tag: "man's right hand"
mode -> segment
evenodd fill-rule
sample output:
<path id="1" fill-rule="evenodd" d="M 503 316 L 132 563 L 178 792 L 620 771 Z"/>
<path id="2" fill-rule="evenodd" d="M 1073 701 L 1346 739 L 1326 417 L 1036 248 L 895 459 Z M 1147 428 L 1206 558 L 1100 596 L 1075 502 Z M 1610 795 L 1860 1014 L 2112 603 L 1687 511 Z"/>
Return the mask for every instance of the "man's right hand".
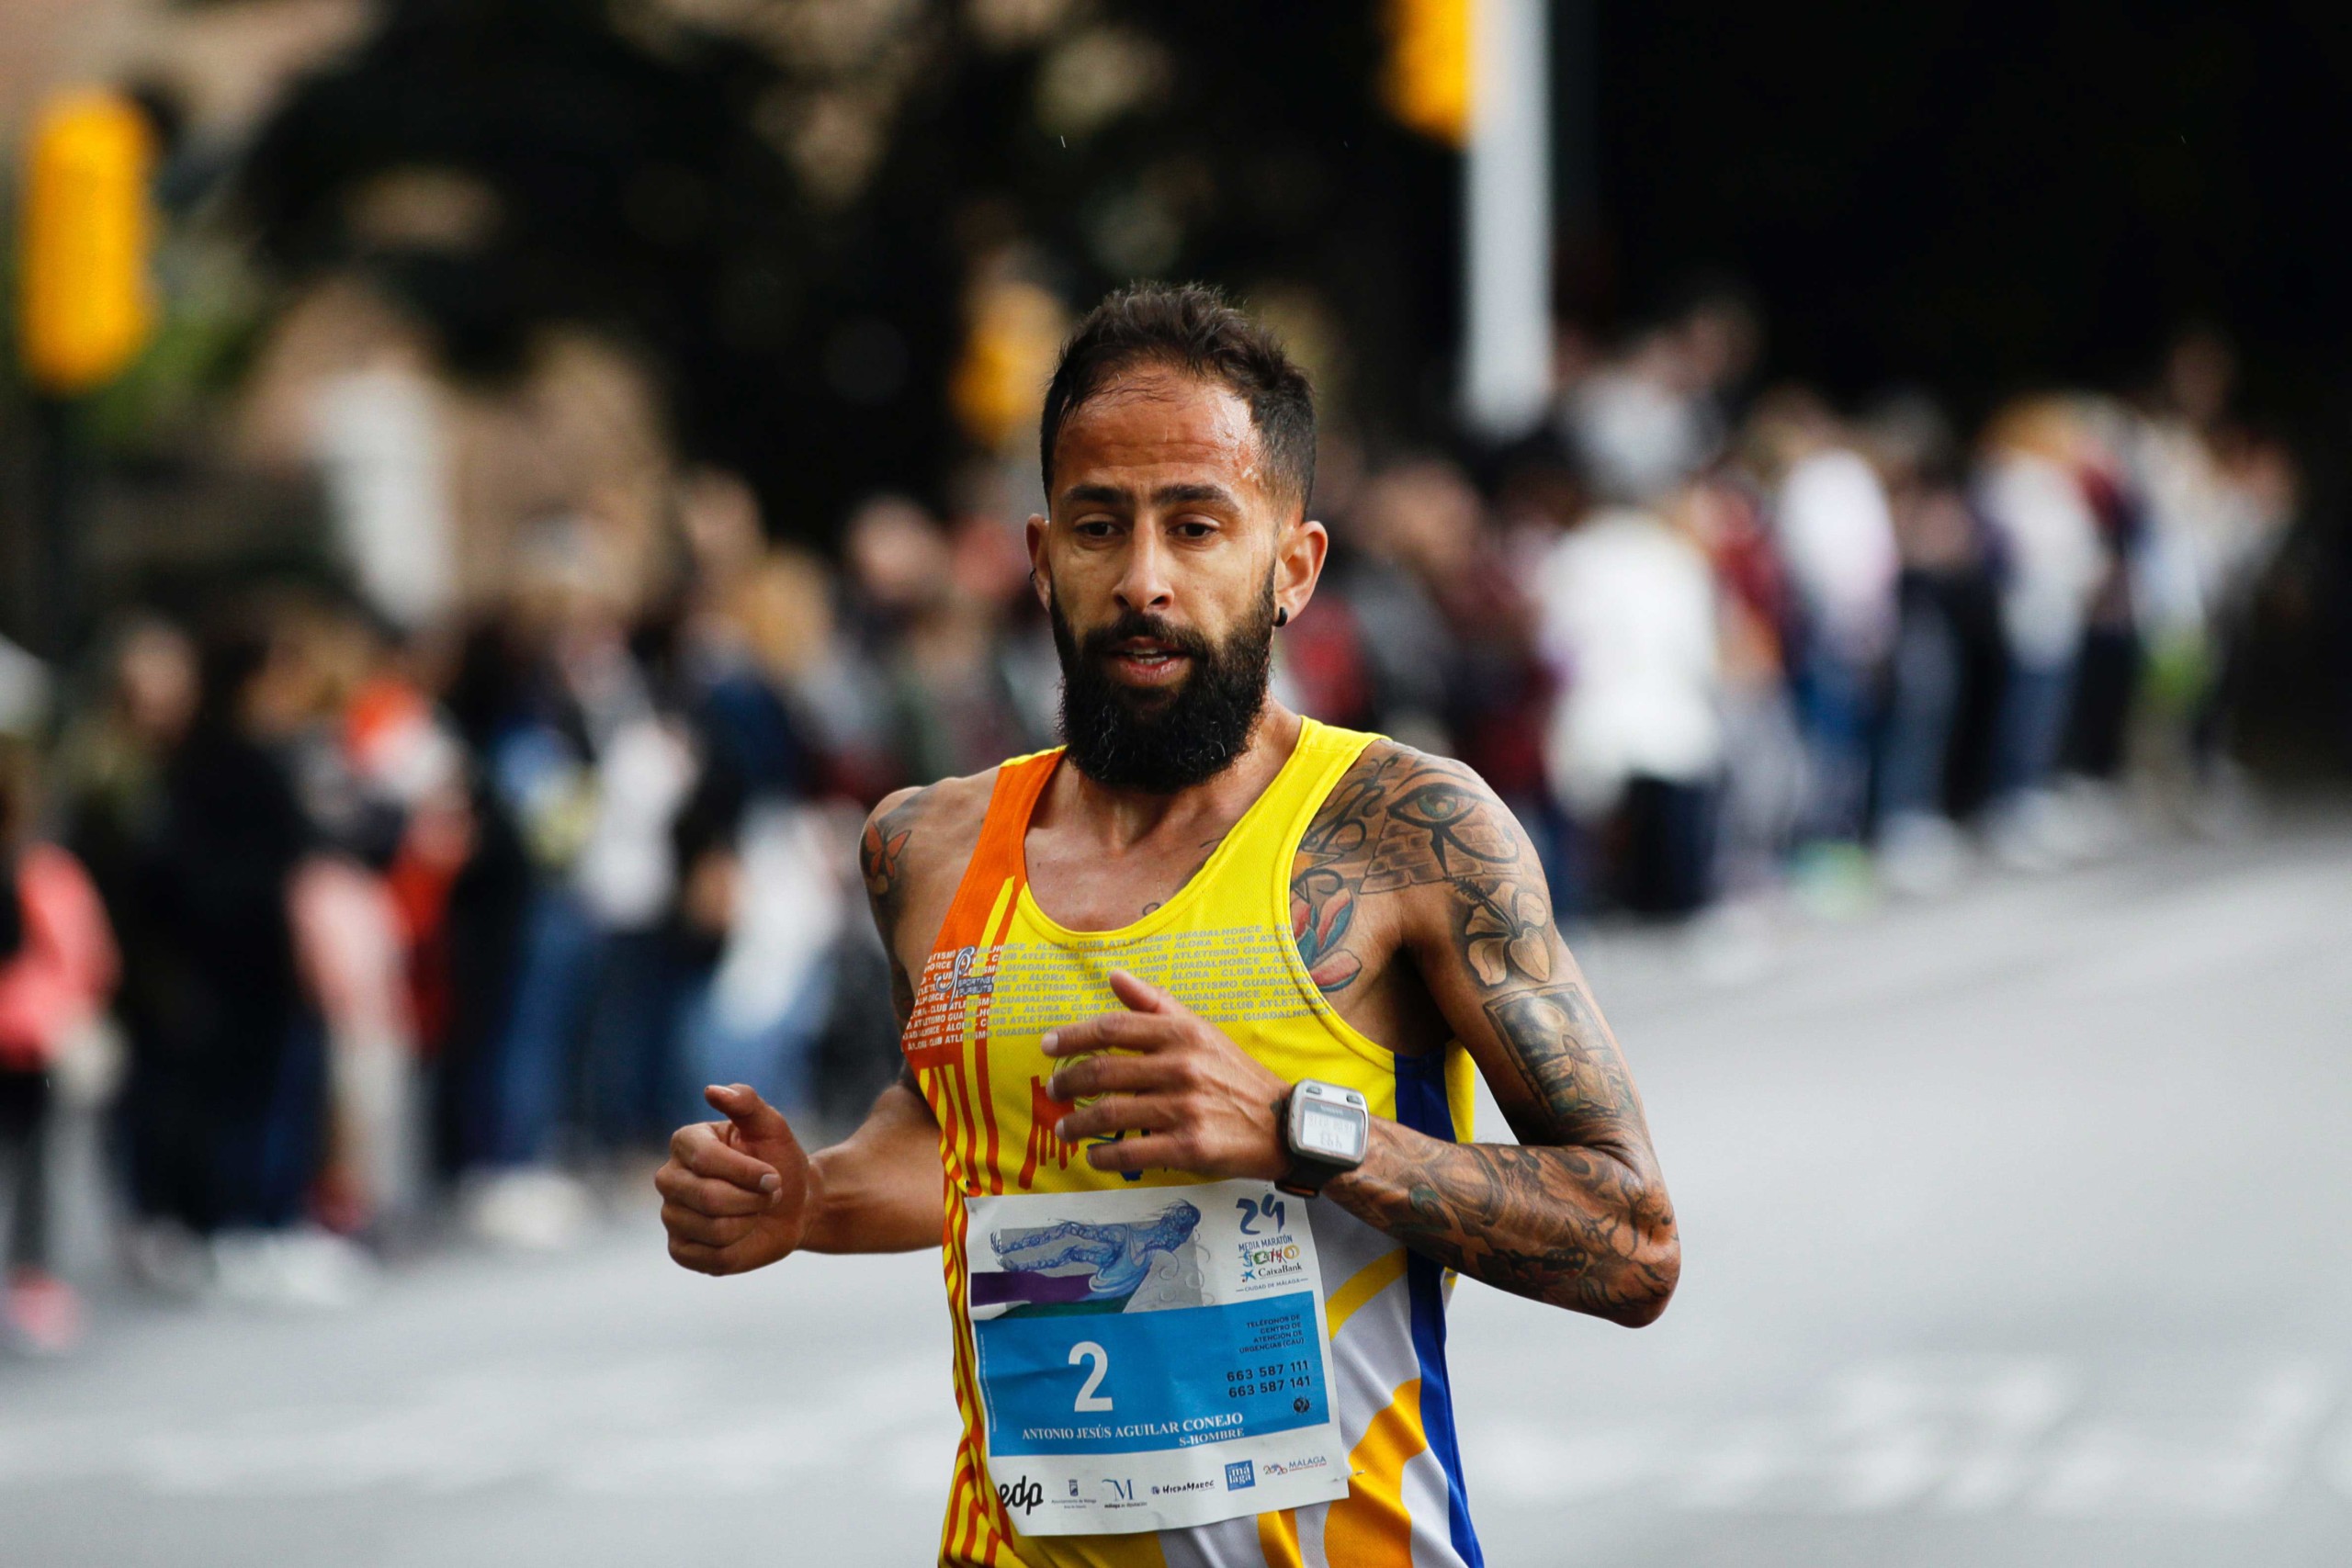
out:
<path id="1" fill-rule="evenodd" d="M 783 1116 L 746 1085 L 707 1088 L 705 1098 L 726 1120 L 684 1125 L 673 1135 L 669 1159 L 655 1176 L 671 1256 L 681 1267 L 712 1275 L 734 1274 L 766 1266 L 799 1248 L 805 1238 L 811 1207 L 808 1159 Z"/>

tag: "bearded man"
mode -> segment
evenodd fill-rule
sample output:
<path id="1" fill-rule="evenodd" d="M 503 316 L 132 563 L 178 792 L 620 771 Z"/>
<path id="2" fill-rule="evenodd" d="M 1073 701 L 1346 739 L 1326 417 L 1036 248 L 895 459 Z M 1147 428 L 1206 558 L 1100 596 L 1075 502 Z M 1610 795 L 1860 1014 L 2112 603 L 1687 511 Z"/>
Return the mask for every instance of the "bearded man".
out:
<path id="1" fill-rule="evenodd" d="M 1267 696 L 1272 637 L 1312 597 L 1329 540 L 1308 513 L 1316 430 L 1309 386 L 1272 337 L 1204 288 L 1142 287 L 1105 299 L 1067 344 L 1044 408 L 1040 448 L 1049 514 L 1030 519 L 1027 544 L 1062 663 L 1065 747 L 885 799 L 866 824 L 862 868 L 893 971 L 905 1068 L 853 1137 L 808 1156 L 777 1112 L 741 1085 L 707 1091 L 723 1120 L 681 1128 L 658 1179 L 673 1258 L 707 1274 L 741 1273 L 796 1253 L 942 1249 L 962 1423 L 939 1559 L 943 1564 L 1477 1565 L 1446 1371 L 1444 1310 L 1453 1274 L 1633 1326 L 1660 1314 L 1679 1274 L 1676 1226 L 1630 1073 L 1555 926 L 1538 861 L 1510 812 L 1461 764 L 1300 717 Z M 1483 1074 L 1519 1142 L 1472 1141 L 1473 1074 Z"/>

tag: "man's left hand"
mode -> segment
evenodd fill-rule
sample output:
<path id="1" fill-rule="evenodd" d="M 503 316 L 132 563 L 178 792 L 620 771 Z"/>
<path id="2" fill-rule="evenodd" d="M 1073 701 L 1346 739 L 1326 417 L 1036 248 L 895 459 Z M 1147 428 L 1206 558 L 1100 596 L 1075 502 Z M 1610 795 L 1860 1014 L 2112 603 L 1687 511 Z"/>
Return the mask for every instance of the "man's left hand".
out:
<path id="1" fill-rule="evenodd" d="M 1125 1172 L 1149 1168 L 1190 1171 L 1216 1178 L 1280 1179 L 1290 1167 L 1275 1109 L 1291 1086 L 1170 995 L 1124 972 L 1114 971 L 1107 979 L 1127 1012 L 1106 1014 L 1047 1032 L 1040 1043 L 1047 1056 L 1069 1059 L 1045 1086 L 1048 1095 L 1066 1103 L 1091 1096 L 1102 1097 L 1065 1116 L 1055 1131 L 1069 1144 L 1124 1133 L 1117 1141 L 1090 1145 L 1086 1158 L 1098 1169 Z"/>

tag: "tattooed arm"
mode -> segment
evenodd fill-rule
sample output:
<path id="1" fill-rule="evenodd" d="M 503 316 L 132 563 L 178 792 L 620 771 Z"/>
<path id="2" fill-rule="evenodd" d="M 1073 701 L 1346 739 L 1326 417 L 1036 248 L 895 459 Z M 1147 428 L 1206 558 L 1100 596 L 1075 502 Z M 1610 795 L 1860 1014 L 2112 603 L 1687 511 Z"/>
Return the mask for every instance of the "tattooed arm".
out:
<path id="1" fill-rule="evenodd" d="M 1377 1118 L 1364 1165 L 1330 1183 L 1326 1194 L 1365 1221 L 1460 1272 L 1517 1293 L 1638 1327 L 1661 1314 L 1679 1275 L 1679 1239 L 1638 1098 L 1621 1054 L 1555 928 L 1543 873 L 1521 829 L 1494 795 L 1466 767 L 1380 743 L 1334 792 L 1303 844 L 1294 878 L 1294 914 L 1308 964 L 1328 994 L 1416 973 L 1449 1031 L 1476 1058 L 1521 1144 L 1454 1145 Z"/>
<path id="2" fill-rule="evenodd" d="M 902 1065 L 899 1078 L 879 1094 L 863 1123 L 844 1142 L 817 1153 L 811 1159 L 812 1188 L 820 1194 L 806 1247 L 820 1252 L 906 1251 L 936 1244 L 941 1222 L 938 1125 L 910 1071 Z M 893 1007 L 902 1030 L 911 1016 L 914 988 L 901 953 L 901 926 L 910 919 L 910 878 L 933 789 L 910 789 L 888 796 L 870 815 L 860 842 L 860 870 L 889 965 Z"/>
<path id="3" fill-rule="evenodd" d="M 885 797 L 869 815 L 861 836 L 859 850 L 860 874 L 868 896 L 870 911 L 888 959 L 893 1006 L 902 1030 L 910 1017 L 914 999 L 912 984 L 899 953 L 897 940 L 908 900 L 910 842 L 931 790 L 909 787 Z"/>

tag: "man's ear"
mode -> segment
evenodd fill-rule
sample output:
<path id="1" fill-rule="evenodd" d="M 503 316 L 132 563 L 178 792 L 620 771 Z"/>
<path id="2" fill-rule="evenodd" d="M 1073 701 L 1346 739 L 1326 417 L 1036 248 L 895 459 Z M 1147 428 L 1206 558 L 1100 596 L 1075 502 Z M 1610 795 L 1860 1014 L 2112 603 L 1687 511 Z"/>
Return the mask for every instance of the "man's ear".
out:
<path id="1" fill-rule="evenodd" d="M 1028 519 L 1025 528 L 1025 538 L 1031 564 L 1030 581 L 1041 605 L 1050 608 L 1049 576 L 1044 558 L 1049 521 L 1042 514 L 1034 514 Z"/>
<path id="2" fill-rule="evenodd" d="M 1329 534 L 1323 523 L 1303 517 L 1285 529 L 1277 549 L 1274 574 L 1275 604 L 1283 620 L 1295 620 L 1311 600 L 1329 550 Z"/>

